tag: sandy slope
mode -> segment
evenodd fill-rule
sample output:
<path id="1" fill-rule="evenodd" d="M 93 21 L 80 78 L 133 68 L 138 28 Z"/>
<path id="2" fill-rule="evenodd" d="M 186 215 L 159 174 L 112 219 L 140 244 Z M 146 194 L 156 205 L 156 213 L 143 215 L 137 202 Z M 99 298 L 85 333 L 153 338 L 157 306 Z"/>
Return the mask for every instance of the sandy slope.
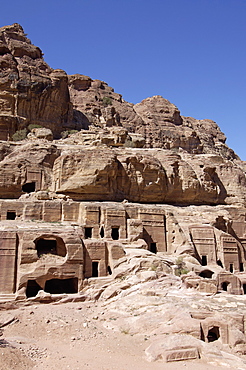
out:
<path id="1" fill-rule="evenodd" d="M 73 369 L 129 370 L 182 369 L 211 369 L 220 367 L 213 367 L 212 363 L 206 364 L 202 360 L 170 363 L 156 362 L 148 363 L 144 357 L 144 351 L 149 343 L 141 334 L 132 336 L 124 332 L 117 332 L 105 329 L 102 321 L 99 317 L 102 309 L 100 304 L 76 302 L 78 303 L 50 304 L 37 304 L 29 306 L 24 306 L 14 309 L 0 311 L 1 322 L 6 322 L 14 317 L 15 321 L 5 327 L 0 348 L 1 355 L 0 370 L 13 369 L 34 369 L 39 370 L 48 369 L 53 370 Z"/>

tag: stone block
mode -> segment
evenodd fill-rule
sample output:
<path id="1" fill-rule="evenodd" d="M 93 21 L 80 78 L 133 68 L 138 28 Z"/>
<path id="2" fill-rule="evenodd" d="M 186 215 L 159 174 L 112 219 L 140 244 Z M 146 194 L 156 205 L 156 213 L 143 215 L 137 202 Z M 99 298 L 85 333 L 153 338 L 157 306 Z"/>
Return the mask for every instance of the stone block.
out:
<path id="1" fill-rule="evenodd" d="M 43 216 L 43 221 L 50 222 L 57 222 L 61 221 L 61 204 L 60 202 L 50 201 L 46 201 L 45 203 L 44 201 Z"/>
<path id="2" fill-rule="evenodd" d="M 78 222 L 79 215 L 80 203 L 76 202 L 66 202 L 62 204 L 62 217 L 64 221 L 77 222 Z"/>
<path id="3" fill-rule="evenodd" d="M 164 351 L 166 352 L 164 353 L 166 362 L 180 361 L 184 361 L 194 359 L 199 359 L 199 353 L 198 348 L 194 347 L 188 347 L 184 348 L 176 348 Z"/>
<path id="4" fill-rule="evenodd" d="M 42 220 L 43 214 L 43 202 L 26 202 L 25 208 L 24 211 L 24 219 L 27 220 Z"/>
<path id="5" fill-rule="evenodd" d="M 143 224 L 141 220 L 137 219 L 127 219 L 127 230 L 128 240 L 131 242 L 138 240 L 143 238 Z"/>

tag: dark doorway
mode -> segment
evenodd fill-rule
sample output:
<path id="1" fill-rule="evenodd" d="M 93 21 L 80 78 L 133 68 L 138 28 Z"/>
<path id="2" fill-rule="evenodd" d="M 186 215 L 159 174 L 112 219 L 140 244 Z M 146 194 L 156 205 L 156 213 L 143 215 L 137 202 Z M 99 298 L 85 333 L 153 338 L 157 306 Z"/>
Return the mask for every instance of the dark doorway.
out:
<path id="1" fill-rule="evenodd" d="M 232 274 L 234 269 L 233 267 L 233 264 L 230 264 L 229 270 Z"/>
<path id="2" fill-rule="evenodd" d="M 98 272 L 99 262 L 97 261 L 93 261 L 92 264 L 92 277 L 98 277 Z"/>
<path id="3" fill-rule="evenodd" d="M 118 240 L 119 238 L 119 227 L 112 227 L 111 236 L 113 240 Z"/>
<path id="4" fill-rule="evenodd" d="M 44 287 L 45 292 L 47 292 L 51 294 L 76 293 L 78 292 L 78 278 L 72 278 L 68 279 L 55 279 L 47 280 L 45 284 L 45 289 Z"/>
<path id="5" fill-rule="evenodd" d="M 38 257 L 42 256 L 44 254 L 50 254 L 57 255 L 57 244 L 56 240 L 50 240 L 41 238 L 37 241 L 36 246 Z"/>
<path id="6" fill-rule="evenodd" d="M 227 291 L 229 283 L 230 282 L 223 282 L 221 286 L 222 286 L 222 290 Z"/>
<path id="7" fill-rule="evenodd" d="M 206 266 L 207 264 L 207 256 L 206 255 L 202 255 L 202 266 Z"/>
<path id="8" fill-rule="evenodd" d="M 14 211 L 7 211 L 7 220 L 15 220 L 16 218 L 16 212 Z"/>
<path id="9" fill-rule="evenodd" d="M 155 244 L 154 242 L 150 244 L 150 250 L 151 252 L 156 254 L 157 253 L 157 249 L 156 242 Z"/>
<path id="10" fill-rule="evenodd" d="M 34 182 L 29 182 L 31 183 L 27 183 L 22 186 L 22 190 L 23 192 L 28 193 L 35 192 L 36 183 Z"/>
<path id="11" fill-rule="evenodd" d="M 246 293 L 246 284 L 243 284 L 243 289 L 245 295 Z"/>
<path id="12" fill-rule="evenodd" d="M 215 274 L 211 271 L 209 270 L 205 270 L 200 273 L 199 274 L 200 277 L 207 278 L 212 278 L 212 275 Z"/>
<path id="13" fill-rule="evenodd" d="M 242 263 L 240 263 L 240 272 L 243 272 L 244 270 L 244 264 Z"/>
<path id="14" fill-rule="evenodd" d="M 35 280 L 28 280 L 26 290 L 26 296 L 27 298 L 31 297 L 35 297 L 37 295 L 38 291 L 42 289 L 39 285 Z"/>
<path id="15" fill-rule="evenodd" d="M 222 264 L 221 260 L 217 260 L 217 265 L 223 268 L 223 264 Z"/>
<path id="16" fill-rule="evenodd" d="M 104 238 L 104 227 L 102 226 L 100 230 L 100 237 L 103 238 Z"/>
<path id="17" fill-rule="evenodd" d="M 109 265 L 107 268 L 109 276 L 110 274 L 111 276 L 112 272 L 111 267 Z"/>
<path id="18" fill-rule="evenodd" d="M 208 342 L 212 342 L 218 340 L 220 336 L 219 329 L 219 327 L 218 326 L 214 326 L 213 328 L 208 331 L 208 335 L 207 336 Z"/>
<path id="19" fill-rule="evenodd" d="M 92 227 L 85 227 L 85 239 L 88 239 L 92 238 Z"/>

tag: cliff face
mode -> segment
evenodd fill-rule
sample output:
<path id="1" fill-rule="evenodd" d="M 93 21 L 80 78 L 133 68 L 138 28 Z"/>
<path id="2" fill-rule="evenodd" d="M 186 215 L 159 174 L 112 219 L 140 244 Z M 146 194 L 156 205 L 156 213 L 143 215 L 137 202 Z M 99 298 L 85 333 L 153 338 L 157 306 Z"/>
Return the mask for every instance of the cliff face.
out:
<path id="1" fill-rule="evenodd" d="M 104 82 L 79 74 L 68 76 L 61 70 L 54 70 L 45 63 L 41 50 L 30 42 L 19 24 L 0 28 L 0 139 L 5 140 L 18 137 L 15 133 L 22 133 L 24 137 L 30 131 L 25 140 L 18 143 L 2 143 L 1 147 L 0 176 L 1 198 L 18 198 L 23 192 L 23 185 L 36 178 L 36 190 L 49 190 L 68 195 L 74 200 L 121 201 L 125 199 L 132 202 L 182 204 L 236 204 L 245 205 L 245 175 L 243 164 L 232 150 L 225 144 L 226 138 L 214 121 L 197 119 L 181 116 L 177 107 L 161 96 L 154 96 L 134 105 L 126 101 Z M 49 144 L 46 139 L 52 140 L 52 136 L 59 139 Z M 42 127 L 32 129 L 33 125 Z"/>
<path id="2" fill-rule="evenodd" d="M 145 148 L 159 148 L 175 150 L 183 150 L 193 154 L 211 153 L 218 154 L 227 159 L 237 158 L 234 152 L 225 145 L 225 136 L 220 130 L 216 123 L 210 120 L 198 120 L 188 117 L 182 117 L 177 107 L 160 96 L 152 96 L 135 105 L 127 102 L 103 81 L 93 80 L 89 77 L 79 74 L 68 76 L 63 70 L 54 70 L 45 63 L 40 49 L 32 44 L 19 24 L 0 28 L 0 126 L 1 130 L 0 139 L 5 140 L 12 137 L 15 132 L 25 128 L 32 124 L 43 126 L 52 130 L 54 137 L 59 138 L 62 131 L 74 129 L 75 130 L 121 126 L 131 133 L 141 134 L 145 140 Z"/>
<path id="3" fill-rule="evenodd" d="M 25 128 L 30 124 L 38 124 L 52 129 L 55 135 L 59 134 L 63 124 L 69 120 L 70 103 L 66 73 L 61 70 L 54 70 L 49 67 L 43 59 L 41 50 L 37 47 L 31 44 L 30 40 L 25 35 L 21 26 L 17 24 L 0 28 L 0 133 L 0 139 L 5 140 L 13 135 L 18 130 Z"/>

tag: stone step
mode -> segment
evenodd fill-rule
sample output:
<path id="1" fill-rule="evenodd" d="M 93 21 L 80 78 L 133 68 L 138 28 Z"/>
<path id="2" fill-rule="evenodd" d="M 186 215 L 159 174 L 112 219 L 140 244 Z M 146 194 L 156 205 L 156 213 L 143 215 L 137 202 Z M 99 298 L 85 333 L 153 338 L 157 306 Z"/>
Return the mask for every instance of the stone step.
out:
<path id="1" fill-rule="evenodd" d="M 15 294 L 1 294 L 0 292 L 0 302 L 2 302 L 11 301 L 15 299 Z"/>

